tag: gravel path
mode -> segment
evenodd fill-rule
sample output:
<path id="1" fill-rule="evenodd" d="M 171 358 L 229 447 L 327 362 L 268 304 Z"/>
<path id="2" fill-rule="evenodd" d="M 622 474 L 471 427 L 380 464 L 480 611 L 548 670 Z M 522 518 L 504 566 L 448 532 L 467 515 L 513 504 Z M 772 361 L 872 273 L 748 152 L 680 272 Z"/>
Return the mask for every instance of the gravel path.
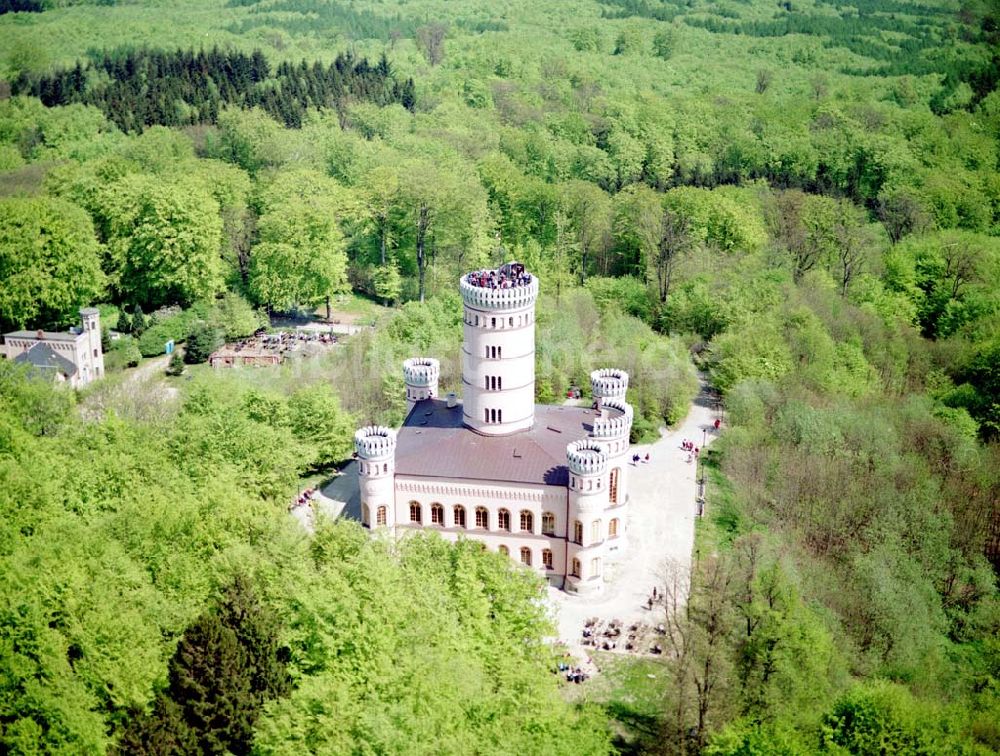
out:
<path id="1" fill-rule="evenodd" d="M 596 617 L 602 620 L 620 619 L 627 625 L 634 621 L 649 622 L 652 618 L 645 604 L 655 585 L 661 585 L 663 567 L 668 558 L 688 567 L 692 559 L 697 490 L 697 463 L 687 461 L 688 453 L 681 450 L 681 443 L 685 438 L 700 447 L 714 439 L 715 403 L 703 384 L 686 418 L 674 430 L 661 430 L 661 438 L 654 443 L 632 446 L 632 453 L 650 454 L 650 463 L 640 462 L 630 470 L 630 508 L 625 555 L 620 563 L 607 571 L 602 593 L 595 596 L 582 597 L 549 587 L 548 597 L 557 621 L 559 638 L 576 654 L 587 654 L 581 643 L 584 623 L 587 618 Z"/>

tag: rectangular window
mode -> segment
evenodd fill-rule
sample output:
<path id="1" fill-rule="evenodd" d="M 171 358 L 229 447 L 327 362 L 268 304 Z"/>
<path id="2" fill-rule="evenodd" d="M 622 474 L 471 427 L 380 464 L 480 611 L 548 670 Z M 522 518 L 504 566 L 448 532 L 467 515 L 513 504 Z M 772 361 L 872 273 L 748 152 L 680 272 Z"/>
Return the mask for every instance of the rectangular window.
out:
<path id="1" fill-rule="evenodd" d="M 600 520 L 597 520 L 592 523 L 591 542 L 594 543 L 599 543 L 602 539 L 601 526 L 602 524 Z"/>
<path id="2" fill-rule="evenodd" d="M 542 533 L 549 535 L 554 534 L 555 530 L 555 515 L 547 512 L 542 514 Z"/>

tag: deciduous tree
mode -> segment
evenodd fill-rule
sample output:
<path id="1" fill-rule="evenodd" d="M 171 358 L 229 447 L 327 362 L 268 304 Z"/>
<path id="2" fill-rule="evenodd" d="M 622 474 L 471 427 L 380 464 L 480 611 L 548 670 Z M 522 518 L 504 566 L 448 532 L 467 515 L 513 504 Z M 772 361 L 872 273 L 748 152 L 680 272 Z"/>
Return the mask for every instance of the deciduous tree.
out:
<path id="1" fill-rule="evenodd" d="M 0 280 L 0 325 L 4 328 L 29 326 L 60 326 L 77 321 L 79 307 L 95 303 L 104 289 L 105 279 L 100 262 L 101 248 L 96 239 L 91 221 L 84 211 L 65 200 L 49 198 L 8 198 L 0 200 Z"/>

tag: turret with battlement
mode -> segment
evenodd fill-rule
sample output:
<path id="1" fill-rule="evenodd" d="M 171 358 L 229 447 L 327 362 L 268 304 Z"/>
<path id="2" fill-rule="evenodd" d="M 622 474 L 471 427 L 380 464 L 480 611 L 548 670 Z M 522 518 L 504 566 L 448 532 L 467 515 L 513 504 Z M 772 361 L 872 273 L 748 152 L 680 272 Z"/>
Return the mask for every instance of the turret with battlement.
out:
<path id="1" fill-rule="evenodd" d="M 460 279 L 460 289 L 463 300 L 464 335 L 462 361 L 463 383 L 463 423 L 480 434 L 493 436 L 506 435 L 531 428 L 534 422 L 535 364 L 535 304 L 538 294 L 538 280 L 519 263 L 511 262 L 496 269 L 470 272 Z"/>
<path id="2" fill-rule="evenodd" d="M 627 506 L 629 498 L 629 466 L 630 436 L 633 420 L 633 409 L 624 399 L 624 389 L 627 385 L 627 374 L 622 371 L 594 371 L 606 375 L 592 377 L 593 384 L 600 382 L 600 390 L 622 391 L 622 396 L 605 398 L 597 394 L 595 401 L 595 415 L 590 434 L 590 440 L 605 452 L 608 462 L 608 493 L 605 518 L 609 524 L 614 522 L 615 539 L 605 555 L 605 562 L 612 563 L 624 557 L 626 540 L 624 536 L 627 526 Z"/>
<path id="3" fill-rule="evenodd" d="M 440 373 L 440 365 L 437 359 L 426 357 L 418 357 L 405 360 L 403 364 L 404 379 L 406 387 L 407 413 L 411 411 L 417 401 L 438 397 L 438 384 Z"/>
<path id="4" fill-rule="evenodd" d="M 567 444 L 567 464 L 569 476 L 569 490 L 568 495 L 569 513 L 568 556 L 571 566 L 566 585 L 567 589 L 580 593 L 593 593 L 601 590 L 603 569 L 608 533 L 604 513 L 608 506 L 609 483 L 608 466 L 609 458 L 602 445 L 593 439 L 587 438 Z"/>
<path id="5" fill-rule="evenodd" d="M 592 371 L 590 376 L 591 380 L 592 395 L 595 400 L 614 398 L 625 400 L 629 379 L 628 373 L 623 370 L 612 368 L 604 368 Z"/>
<path id="6" fill-rule="evenodd" d="M 391 527 L 395 526 L 394 499 L 395 453 L 396 445 L 396 431 L 384 426 L 366 426 L 356 431 L 354 439 L 356 452 L 358 459 L 358 472 L 361 501 L 362 523 L 370 528 L 381 527 Z"/>

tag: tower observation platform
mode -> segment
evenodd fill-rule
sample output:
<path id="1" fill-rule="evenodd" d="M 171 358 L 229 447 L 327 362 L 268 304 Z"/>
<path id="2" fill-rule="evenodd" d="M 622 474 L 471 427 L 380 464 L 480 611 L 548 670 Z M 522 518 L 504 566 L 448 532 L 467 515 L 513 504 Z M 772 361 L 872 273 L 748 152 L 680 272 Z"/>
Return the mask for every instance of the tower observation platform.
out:
<path id="1" fill-rule="evenodd" d="M 460 291 L 463 301 L 464 336 L 462 354 L 463 400 L 463 423 L 469 428 L 483 435 L 506 435 L 531 428 L 534 422 L 535 366 L 535 305 L 539 290 L 538 279 L 517 262 L 511 262 L 497 268 L 470 272 L 460 278 Z"/>

